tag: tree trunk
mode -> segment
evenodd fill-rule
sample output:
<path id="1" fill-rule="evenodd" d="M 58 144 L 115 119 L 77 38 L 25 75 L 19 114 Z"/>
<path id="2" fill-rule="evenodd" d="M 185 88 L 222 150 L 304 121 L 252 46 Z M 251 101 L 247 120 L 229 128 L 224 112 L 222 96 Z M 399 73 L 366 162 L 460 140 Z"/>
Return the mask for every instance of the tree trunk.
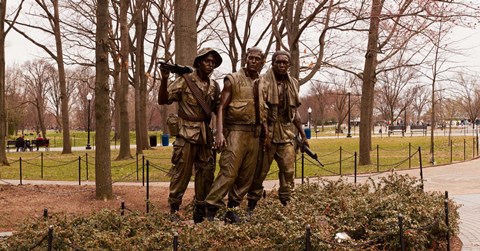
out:
<path id="1" fill-rule="evenodd" d="M 120 18 L 121 42 L 120 56 L 121 64 L 120 68 L 121 72 L 120 80 L 121 84 L 120 99 L 120 147 L 119 154 L 116 159 L 117 160 L 131 159 L 132 157 L 130 150 L 129 120 L 128 103 L 129 79 L 128 80 L 129 74 L 128 70 L 129 68 L 129 56 L 130 50 L 129 43 L 130 43 L 128 22 L 127 18 L 127 14 L 130 2 L 130 0 L 125 1 L 120 1 Z"/>
<path id="2" fill-rule="evenodd" d="M 383 6 L 383 0 L 373 0 L 371 12 L 370 23 L 368 38 L 367 50 L 363 74 L 363 80 L 361 102 L 361 115 L 360 132 L 359 145 L 360 149 L 359 160 L 359 165 L 366 165 L 371 164 L 370 152 L 372 143 L 371 136 L 372 131 L 371 131 L 373 116 L 374 94 L 374 90 L 376 79 L 376 74 L 377 62 L 379 31 L 380 16 Z"/>
<path id="3" fill-rule="evenodd" d="M 147 94 L 147 81 L 145 73 L 145 66 L 144 47 L 145 33 L 143 15 L 143 8 L 140 8 L 136 14 L 135 24 L 136 32 L 136 39 L 137 43 L 135 51 L 136 60 L 135 83 L 135 97 L 136 137 L 137 153 L 142 154 L 144 149 L 149 149 L 148 138 L 148 129 L 146 108 Z M 143 5 L 143 0 L 136 0 L 136 6 L 138 7 Z"/>
<path id="4" fill-rule="evenodd" d="M 188 65 L 192 65 L 196 54 L 197 47 L 196 12 L 196 5 L 195 1 L 187 0 L 175 0 L 174 4 L 175 42 L 175 61 L 177 64 Z"/>
<path id="5" fill-rule="evenodd" d="M 0 165 L 9 165 L 6 155 L 5 146 L 4 142 L 6 142 L 6 136 L 7 132 L 6 130 L 7 120 L 6 113 L 5 90 L 5 38 L 6 34 L 4 30 L 5 26 L 6 5 L 7 5 L 6 0 L 2 0 L 0 3 L 0 143 Z"/>
<path id="6" fill-rule="evenodd" d="M 61 111 L 62 115 L 63 143 L 63 149 L 62 154 L 71 154 L 72 152 L 70 138 L 69 115 L 69 97 L 67 92 L 66 75 L 64 66 L 63 53 L 63 48 L 61 39 L 60 28 L 60 22 L 58 0 L 52 1 L 54 8 L 54 25 L 53 25 L 56 47 L 56 60 L 58 69 L 60 89 Z"/>
<path id="7" fill-rule="evenodd" d="M 109 86 L 108 82 L 109 76 L 108 51 L 109 47 L 109 39 L 108 35 L 109 27 L 109 14 L 108 12 L 109 0 L 97 0 L 97 7 L 96 56 L 96 73 L 95 96 L 95 115 L 97 132 L 95 135 L 96 146 L 95 151 L 96 156 L 95 161 L 96 198 L 105 200 L 113 198 L 111 171 L 111 153 L 109 140 L 111 127 L 109 93 Z"/>

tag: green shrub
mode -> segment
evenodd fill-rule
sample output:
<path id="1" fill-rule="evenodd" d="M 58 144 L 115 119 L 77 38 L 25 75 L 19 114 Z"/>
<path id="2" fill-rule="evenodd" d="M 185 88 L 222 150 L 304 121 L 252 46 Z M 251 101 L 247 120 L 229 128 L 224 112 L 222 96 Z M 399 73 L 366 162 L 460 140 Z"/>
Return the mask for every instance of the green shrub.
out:
<path id="1" fill-rule="evenodd" d="M 426 193 L 421 190 L 419 180 L 409 176 L 391 175 L 391 176 L 364 184 L 353 184 L 341 179 L 337 181 L 320 180 L 320 183 L 307 182 L 307 184 L 296 188 L 291 201 L 286 207 L 281 206 L 274 191 L 269 193 L 266 199 L 261 200 L 252 216 L 247 216 L 241 208 L 237 210 L 245 221 L 239 224 L 225 224 L 221 221 L 205 222 L 195 225 L 189 221 L 171 222 L 167 213 L 154 210 L 149 214 L 129 213 L 122 217 L 119 212 L 104 210 L 87 217 L 78 217 L 74 218 L 54 215 L 47 220 L 33 219 L 23 224 L 22 228 L 11 237 L 0 242 L 0 250 L 29 250 L 47 235 L 49 224 L 54 226 L 54 250 L 83 250 L 87 249 L 124 250 L 171 250 L 174 236 L 178 236 L 179 250 L 303 250 L 305 246 L 305 230 L 308 224 L 311 229 L 312 250 L 400 250 L 398 216 L 403 214 L 404 222 L 404 237 L 407 250 L 428 250 L 435 245 L 444 247 L 447 228 L 445 221 L 444 196 L 440 193 Z M 458 206 L 449 200 L 450 234 L 455 236 L 458 231 Z M 345 232 L 352 239 L 339 242 L 335 238 L 335 234 Z M 185 217 L 191 218 L 191 204 L 185 213 Z M 48 243 L 44 240 L 38 247 L 46 248 Z M 220 218 L 223 212 L 219 212 Z"/>

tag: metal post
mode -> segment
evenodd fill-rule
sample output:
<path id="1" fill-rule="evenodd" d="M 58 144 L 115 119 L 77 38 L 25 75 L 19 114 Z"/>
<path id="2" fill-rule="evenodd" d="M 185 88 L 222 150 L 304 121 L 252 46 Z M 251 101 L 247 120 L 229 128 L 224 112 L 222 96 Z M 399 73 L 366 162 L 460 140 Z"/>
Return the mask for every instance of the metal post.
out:
<path id="1" fill-rule="evenodd" d="M 19 161 L 19 169 L 20 181 L 20 185 L 22 185 L 22 159 L 20 156 Z"/>
<path id="2" fill-rule="evenodd" d="M 339 149 L 340 153 L 340 159 L 339 163 L 340 167 L 339 165 L 339 172 L 341 177 L 342 175 L 342 146 L 340 146 L 340 151 Z"/>
<path id="3" fill-rule="evenodd" d="M 88 150 L 92 149 L 91 145 L 90 144 L 90 109 L 92 96 L 89 92 L 86 97 L 88 102 L 87 107 L 87 144 L 86 149 Z"/>
<path id="4" fill-rule="evenodd" d="M 348 98 L 348 122 L 347 120 L 348 126 L 348 130 L 347 137 L 352 137 L 351 132 L 351 127 L 350 123 L 351 119 L 351 111 L 350 102 L 351 90 L 349 89 L 347 94 Z"/>
<path id="5" fill-rule="evenodd" d="M 444 200 L 445 206 L 445 223 L 447 227 L 446 239 L 447 243 L 447 251 L 450 251 L 450 234 L 449 217 L 449 213 L 448 196 L 448 191 L 445 191 L 445 202 Z"/>
<path id="6" fill-rule="evenodd" d="M 409 159 L 408 157 L 409 161 L 409 168 L 411 168 L 411 156 L 412 158 L 411 151 L 411 144 L 409 141 Z"/>
<path id="7" fill-rule="evenodd" d="M 419 156 L 419 165 L 420 169 L 421 185 L 422 191 L 424 191 L 424 186 L 423 173 L 422 158 L 421 151 L 421 147 L 418 148 Z"/>
<path id="8" fill-rule="evenodd" d="M 43 151 L 41 154 L 41 177 L 42 181 L 44 177 L 44 166 L 43 155 Z"/>
<path id="9" fill-rule="evenodd" d="M 300 183 L 304 184 L 304 153 L 302 150 L 301 159 L 302 163 L 301 170 L 301 180 L 302 182 Z"/>
<path id="10" fill-rule="evenodd" d="M 398 216 L 399 232 L 399 237 L 401 249 L 403 251 L 405 251 L 405 246 L 403 232 L 403 215 L 399 214 Z"/>
<path id="11" fill-rule="evenodd" d="M 125 213 L 125 203 L 123 200 L 121 203 L 121 215 L 122 217 Z"/>
<path id="12" fill-rule="evenodd" d="M 138 182 L 139 178 L 139 170 L 138 157 L 138 153 L 136 153 L 136 179 Z"/>
<path id="13" fill-rule="evenodd" d="M 146 184 L 147 182 L 146 189 L 146 213 L 149 213 L 149 162 L 147 159 L 146 166 Z"/>
<path id="14" fill-rule="evenodd" d="M 89 165 L 88 160 L 88 153 L 86 153 L 86 179 L 88 182 L 89 178 L 89 174 L 88 169 Z"/>
<path id="15" fill-rule="evenodd" d="M 175 233 L 173 239 L 173 251 L 177 251 L 178 249 L 178 243 L 179 245 L 178 240 L 178 233 Z"/>
<path id="16" fill-rule="evenodd" d="M 47 220 L 48 218 L 48 208 L 44 208 L 43 215 L 44 220 Z"/>
<path id="17" fill-rule="evenodd" d="M 306 229 L 306 233 L 305 238 L 306 236 L 305 243 L 305 249 L 306 251 L 310 251 L 311 249 L 311 228 L 309 224 L 307 224 Z"/>
<path id="18" fill-rule="evenodd" d="M 46 245 L 48 245 L 47 249 L 48 251 L 52 251 L 53 249 L 53 225 L 51 225 L 49 226 L 47 242 L 48 244 Z"/>
<path id="19" fill-rule="evenodd" d="M 354 182 L 356 185 L 357 179 L 357 152 L 354 152 Z"/>
<path id="20" fill-rule="evenodd" d="M 79 155 L 78 160 L 78 182 L 80 186 L 81 184 L 81 158 Z"/>

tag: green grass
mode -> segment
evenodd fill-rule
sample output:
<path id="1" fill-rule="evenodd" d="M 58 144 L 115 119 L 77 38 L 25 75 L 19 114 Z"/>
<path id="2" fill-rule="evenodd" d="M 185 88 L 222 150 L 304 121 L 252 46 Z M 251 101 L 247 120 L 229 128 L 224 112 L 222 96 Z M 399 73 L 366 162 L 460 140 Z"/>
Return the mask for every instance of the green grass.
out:
<path id="1" fill-rule="evenodd" d="M 61 154 L 61 152 L 11 152 L 6 154 L 10 162 L 10 166 L 0 166 L 0 179 L 20 179 L 20 157 L 21 159 L 22 179 L 41 180 L 62 180 L 79 181 L 79 166 L 81 181 L 95 181 L 95 151 L 91 151 L 76 151 L 72 154 Z M 420 163 L 418 150 L 421 146 L 423 167 L 431 166 L 429 153 L 430 137 L 374 137 L 371 155 L 372 165 L 362 166 L 357 166 L 357 173 L 368 173 L 380 171 L 414 168 L 419 167 Z M 354 153 L 358 151 L 358 138 L 345 138 L 311 138 L 310 143 L 311 149 L 318 154 L 320 160 L 326 167 L 320 168 L 318 164 L 305 155 L 305 168 L 304 173 L 305 177 L 333 175 L 346 175 L 354 173 Z M 134 149 L 132 149 L 133 159 L 118 161 L 114 160 L 118 154 L 118 147 L 112 151 L 112 178 L 113 182 L 142 181 L 142 164 L 148 160 L 150 167 L 150 181 L 169 181 L 167 173 L 171 165 L 170 159 L 172 152 L 172 146 L 164 147 L 159 146 L 154 149 L 144 151 L 144 154 L 137 157 Z M 473 137 L 464 136 L 452 138 L 453 146 L 448 145 L 448 137 L 436 136 L 435 141 L 435 160 L 437 165 L 453 162 L 464 161 L 464 151 L 466 160 L 471 159 L 474 155 L 473 149 L 474 145 Z M 267 179 L 278 179 L 278 166 L 274 160 Z M 296 178 L 301 177 L 301 155 L 299 152 L 296 163 Z M 379 156 L 377 166 L 377 144 Z M 409 162 L 409 154 L 413 155 Z M 217 163 L 217 173 L 219 168 Z"/>

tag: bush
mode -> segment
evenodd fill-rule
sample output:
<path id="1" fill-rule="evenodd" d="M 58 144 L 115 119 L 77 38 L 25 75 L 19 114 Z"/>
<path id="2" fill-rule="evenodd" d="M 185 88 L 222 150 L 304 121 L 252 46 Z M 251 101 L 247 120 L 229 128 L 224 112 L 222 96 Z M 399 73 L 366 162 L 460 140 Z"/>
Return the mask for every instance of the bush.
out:
<path id="1" fill-rule="evenodd" d="M 245 222 L 238 224 L 225 224 L 221 221 L 205 222 L 195 225 L 189 221 L 171 222 L 167 213 L 155 211 L 147 215 L 132 213 L 122 216 L 117 212 L 104 210 L 90 216 L 73 218 L 55 215 L 48 219 L 32 219 L 11 237 L 0 243 L 0 250 L 29 250 L 36 246 L 47 234 L 49 224 L 54 226 L 53 250 L 64 250 L 104 249 L 111 250 L 171 250 L 174 236 L 178 236 L 179 250 L 302 250 L 305 246 L 305 229 L 308 224 L 311 229 L 311 250 L 400 250 L 398 216 L 403 215 L 404 240 L 407 250 L 426 250 L 439 246 L 444 249 L 447 230 L 445 222 L 444 196 L 440 193 L 426 193 L 421 190 L 419 180 L 408 176 L 392 175 L 366 184 L 354 185 L 342 179 L 335 181 L 322 180 L 318 183 L 309 182 L 295 190 L 290 203 L 285 207 L 281 206 L 274 191 L 267 198 L 260 201 L 253 215 L 249 217 L 242 210 L 238 210 Z M 458 231 L 458 206 L 449 200 L 450 235 L 456 235 Z M 335 239 L 336 233 L 345 232 L 351 239 L 340 242 Z M 47 248 L 47 240 L 38 245 L 42 248 Z M 186 213 L 186 217 L 191 218 L 191 208 Z"/>

